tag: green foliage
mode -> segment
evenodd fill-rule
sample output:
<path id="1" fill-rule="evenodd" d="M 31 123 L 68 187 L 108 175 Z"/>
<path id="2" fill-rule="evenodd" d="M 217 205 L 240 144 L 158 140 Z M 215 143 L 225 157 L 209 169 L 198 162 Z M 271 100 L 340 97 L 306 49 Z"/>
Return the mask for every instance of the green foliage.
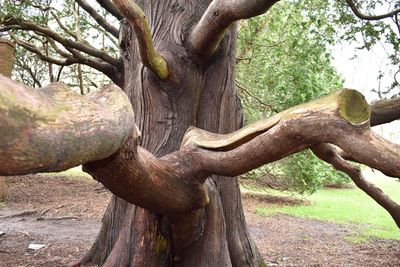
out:
<path id="1" fill-rule="evenodd" d="M 342 87 L 342 80 L 332 66 L 329 48 L 335 41 L 335 26 L 333 22 L 327 19 L 330 15 L 331 5 L 325 0 L 309 1 L 295 1 L 279 3 L 270 10 L 267 15 L 257 17 L 241 23 L 238 41 L 238 55 L 237 76 L 238 90 L 244 105 L 245 115 L 247 123 L 266 117 L 295 105 L 312 100 Z M 329 168 L 309 152 L 303 152 L 289 157 L 273 166 L 272 173 L 291 177 L 293 188 L 298 191 L 311 193 L 325 184 L 337 182 L 341 183 L 350 181 L 345 176 Z M 252 172 L 252 177 L 267 169 L 263 169 Z"/>
<path id="2" fill-rule="evenodd" d="M 344 184 L 349 182 L 349 178 L 344 174 L 340 172 L 335 171 L 331 166 L 323 162 L 313 155 L 311 151 L 305 151 L 305 152 L 296 154 L 284 160 L 287 167 L 284 170 L 285 174 L 292 178 L 291 182 L 293 187 L 297 192 L 304 193 L 314 193 L 318 189 L 324 186 L 334 184 L 332 185 L 337 185 Z"/>

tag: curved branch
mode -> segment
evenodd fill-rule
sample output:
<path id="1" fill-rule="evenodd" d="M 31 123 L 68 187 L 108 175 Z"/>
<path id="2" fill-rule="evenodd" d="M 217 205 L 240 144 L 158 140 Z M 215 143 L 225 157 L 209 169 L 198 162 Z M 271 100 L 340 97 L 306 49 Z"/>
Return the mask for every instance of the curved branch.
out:
<path id="1" fill-rule="evenodd" d="M 101 15 L 97 13 L 95 9 L 84 0 L 76 0 L 77 3 L 102 27 L 107 31 L 112 34 L 115 38 L 118 38 L 119 34 L 119 30 L 105 20 Z"/>
<path id="2" fill-rule="evenodd" d="M 362 13 L 358 8 L 353 0 L 346 0 L 346 2 L 354 14 L 359 18 L 365 20 L 379 20 L 387 18 L 391 18 L 395 16 L 399 13 L 400 13 L 400 9 L 396 9 L 392 11 L 385 14 L 377 15 L 367 15 Z"/>
<path id="3" fill-rule="evenodd" d="M 331 164 L 334 168 L 347 174 L 353 181 L 357 186 L 377 202 L 381 206 L 388 211 L 396 223 L 400 229 L 400 205 L 395 202 L 388 196 L 383 193 L 381 189 L 377 187 L 373 184 L 368 182 L 363 176 L 360 169 L 352 165 L 340 157 L 334 146 L 327 144 L 320 144 L 320 145 L 313 147 L 312 150 L 319 158 L 326 162 Z"/>
<path id="4" fill-rule="evenodd" d="M 400 118 L 400 97 L 397 97 L 389 99 L 385 99 L 374 102 L 371 104 L 372 108 L 371 121 L 370 119 L 371 126 L 374 126 L 391 122 Z"/>
<path id="5" fill-rule="evenodd" d="M 162 79 L 166 79 L 169 75 L 168 66 L 166 60 L 154 49 L 152 38 L 150 26 L 144 13 L 140 7 L 132 0 L 113 0 L 116 6 L 126 19 L 135 32 L 137 37 L 140 54 L 143 65 L 150 69 L 152 71 L 159 77 Z"/>
<path id="6" fill-rule="evenodd" d="M 232 133 L 224 135 L 215 134 L 196 128 L 189 129 L 184 138 L 183 149 L 193 150 L 200 168 L 196 171 L 227 176 L 236 176 L 267 163 L 278 160 L 286 156 L 305 149 L 319 143 L 331 143 L 336 145 L 359 162 L 381 171 L 389 176 L 400 177 L 400 146 L 384 139 L 372 132 L 369 126 L 370 111 L 369 106 L 362 95 L 356 91 L 346 89 L 317 100 L 301 105 L 285 111 L 265 120 L 260 121 Z"/>
<path id="7" fill-rule="evenodd" d="M 7 163 L 0 166 L 0 174 L 14 174 L 67 168 L 76 164 L 86 163 L 83 168 L 115 194 L 129 202 L 161 214 L 172 215 L 201 208 L 208 204 L 208 195 L 203 182 L 212 174 L 227 176 L 235 176 L 302 150 L 324 143 L 335 144 L 358 161 L 392 176 L 400 177 L 400 146 L 383 139 L 372 132 L 369 125 L 370 108 L 362 95 L 356 91 L 345 89 L 309 103 L 297 106 L 234 132 L 226 135 L 213 134 L 200 129 L 192 128 L 187 131 L 179 151 L 157 158 L 144 149 L 138 146 L 139 132 L 133 123 L 133 117 L 122 117 L 123 121 L 102 122 L 98 115 L 106 112 L 101 109 L 91 113 L 87 101 L 95 106 L 99 103 L 93 98 L 70 101 L 78 104 L 65 106 L 55 100 L 76 99 L 67 94 L 56 85 L 35 93 L 4 78 L 0 82 L 0 108 L 5 106 L 5 111 L 0 113 L 0 133 L 5 137 L 0 140 L 0 160 Z M 128 136 L 123 134 L 116 145 L 114 136 L 107 135 L 111 129 L 117 137 L 120 125 L 128 125 L 129 130 L 124 133 L 134 133 L 133 137 L 122 145 Z M 125 96 L 123 100 L 112 102 L 116 104 L 122 102 L 131 113 L 130 105 Z M 97 124 L 109 131 L 99 137 L 95 137 L 99 132 Z M 54 144 L 48 145 L 47 136 L 58 136 Z M 53 163 L 44 166 L 43 160 Z M 55 108 L 57 115 L 49 115 Z M 98 101 L 102 100 L 105 95 L 101 95 Z M 40 109 L 38 103 L 43 103 Z M 86 144 L 90 141 L 93 146 Z M 90 140 L 84 139 L 90 136 Z"/>
<path id="8" fill-rule="evenodd" d="M 191 32 L 190 41 L 193 51 L 201 57 L 206 58 L 212 55 L 217 49 L 228 28 L 236 21 L 242 19 L 246 19 L 260 15 L 268 11 L 267 10 L 280 0 L 241 0 L 237 1 L 225 0 L 213 0 L 200 20 Z"/>
<path id="9" fill-rule="evenodd" d="M 40 89 L 33 89 L 17 83 L 0 75 L 0 157 L 2 162 L 0 166 L 0 175 L 12 175 L 32 173 L 44 171 L 62 171 L 85 162 L 103 159 L 115 153 L 132 135 L 135 129 L 133 110 L 127 97 L 118 86 L 106 86 L 101 90 L 85 97 L 73 92 L 64 84 L 56 83 Z"/>

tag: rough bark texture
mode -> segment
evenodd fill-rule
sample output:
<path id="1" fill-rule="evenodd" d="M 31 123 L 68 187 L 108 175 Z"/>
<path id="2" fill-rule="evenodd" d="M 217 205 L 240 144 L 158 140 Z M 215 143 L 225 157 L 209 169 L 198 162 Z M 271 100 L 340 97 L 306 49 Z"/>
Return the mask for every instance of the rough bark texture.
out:
<path id="1" fill-rule="evenodd" d="M 15 45 L 9 41 L 4 39 L 0 39 L 0 75 L 3 75 L 7 77 L 11 77 L 13 65 L 15 48 Z M 4 200 L 6 195 L 6 178 L 0 176 L 0 201 Z"/>
<path id="2" fill-rule="evenodd" d="M 197 60 L 187 47 L 189 33 L 194 24 L 200 19 L 210 1 L 135 1 L 143 10 L 149 20 L 155 48 L 167 61 L 172 79 L 162 82 L 149 70 L 139 63 L 140 55 L 134 35 L 129 27 L 125 24 L 122 29 L 122 48 L 124 52 L 125 72 L 125 91 L 131 100 L 136 116 L 136 122 L 142 134 L 141 146 L 158 156 L 162 156 L 179 149 L 183 135 L 188 127 L 192 125 L 214 132 L 225 133 L 238 129 L 241 125 L 242 119 L 241 107 L 236 95 L 234 80 L 236 30 L 234 25 L 223 40 L 217 53 L 205 63 Z M 238 183 L 236 179 L 214 176 L 206 182 L 210 200 L 205 210 L 170 218 L 154 214 L 115 198 L 111 202 L 104 217 L 102 230 L 94 246 L 82 262 L 93 262 L 113 266 L 258 266 L 262 261 L 257 250 L 248 234 L 242 208 Z M 187 238 L 180 238 L 186 234 Z"/>
<path id="3" fill-rule="evenodd" d="M 0 134 L 1 138 L 0 149 L 0 157 L 2 161 L 0 168 L 0 175 L 14 175 L 32 173 L 43 171 L 61 171 L 78 165 L 84 162 L 99 160 L 114 154 L 137 130 L 134 121 L 134 114 L 129 101 L 121 89 L 114 85 L 106 86 L 98 91 L 92 93 L 85 97 L 70 90 L 65 84 L 55 83 L 41 89 L 34 89 L 15 82 L 10 79 L 0 75 Z"/>
<path id="4" fill-rule="evenodd" d="M 11 74 L 13 66 L 14 55 L 15 45 L 9 41 L 4 39 L 0 39 L 0 74 L 7 77 L 11 77 Z"/>
<path id="5" fill-rule="evenodd" d="M 386 99 L 380 100 L 373 103 L 372 104 L 372 109 L 371 120 L 370 122 L 371 126 L 374 126 L 386 123 L 389 123 L 399 118 L 400 116 L 400 97 L 395 97 L 397 98 Z"/>

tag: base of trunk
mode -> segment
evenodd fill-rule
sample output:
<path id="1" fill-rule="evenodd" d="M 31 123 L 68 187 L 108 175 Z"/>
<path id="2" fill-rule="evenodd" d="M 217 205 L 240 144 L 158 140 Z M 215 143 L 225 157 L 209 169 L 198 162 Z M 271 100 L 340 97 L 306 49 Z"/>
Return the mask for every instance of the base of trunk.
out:
<path id="1" fill-rule="evenodd" d="M 220 178 L 207 179 L 206 185 L 209 192 L 210 202 L 205 209 L 205 219 L 201 237 L 185 248 L 175 251 L 169 222 L 167 218 L 156 215 L 126 202 L 118 198 L 113 197 L 106 211 L 103 221 L 103 225 L 95 243 L 89 251 L 75 266 L 84 266 L 93 264 L 101 266 L 113 267 L 126 266 L 130 267 L 137 266 L 202 266 L 206 267 L 213 266 L 264 266 L 263 260 L 248 233 L 245 222 L 240 199 L 231 202 L 238 202 L 238 205 L 230 205 L 229 211 L 224 209 L 223 201 L 220 196 L 223 185 Z M 232 178 L 227 178 L 229 183 L 235 185 L 238 189 L 238 183 L 233 183 Z"/>

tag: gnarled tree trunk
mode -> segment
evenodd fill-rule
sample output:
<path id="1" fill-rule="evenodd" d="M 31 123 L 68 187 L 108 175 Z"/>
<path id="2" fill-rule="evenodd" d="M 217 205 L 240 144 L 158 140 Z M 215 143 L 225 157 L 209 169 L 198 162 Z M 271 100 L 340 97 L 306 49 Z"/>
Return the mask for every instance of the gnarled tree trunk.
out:
<path id="1" fill-rule="evenodd" d="M 192 27 L 200 18 L 210 1 L 136 1 L 143 9 L 151 25 L 154 45 L 157 51 L 167 59 L 174 82 L 163 82 L 139 62 L 140 57 L 135 35 L 126 23 L 122 27 L 122 47 L 126 76 L 124 89 L 131 100 L 142 136 L 141 145 L 157 156 L 165 155 L 179 149 L 183 135 L 188 127 L 192 125 L 214 132 L 223 133 L 231 132 L 242 126 L 242 113 L 240 103 L 237 97 L 234 80 L 235 66 L 236 25 L 232 25 L 215 55 L 206 62 L 201 61 L 188 50 L 186 45 Z M 205 217 L 200 216 L 200 222 L 188 231 L 195 236 L 187 238 L 174 238 L 174 233 L 184 231 L 190 221 L 191 214 L 183 215 L 181 219 L 173 219 L 160 216 L 128 203 L 114 196 L 104 216 L 101 231 L 95 244 L 83 262 L 91 262 L 108 266 L 168 266 L 172 265 L 193 266 L 257 266 L 263 263 L 258 251 L 248 233 L 243 212 L 238 180 L 219 176 L 209 177 L 207 184 L 210 201 L 205 210 Z"/>
<path id="2" fill-rule="evenodd" d="M 84 169 L 118 196 L 113 198 L 104 216 L 102 229 L 93 247 L 78 264 L 94 263 L 105 266 L 261 266 L 263 262 L 247 231 L 242 208 L 238 183 L 235 178 L 216 176 L 221 175 L 235 176 L 308 148 L 321 158 L 347 174 L 368 194 L 391 214 L 400 227 L 399 206 L 365 180 L 358 169 L 345 160 L 353 160 L 377 169 L 390 176 L 400 177 L 400 146 L 383 139 L 371 131 L 369 123 L 376 124 L 398 118 L 399 101 L 390 101 L 378 105 L 371 111 L 376 120 L 370 121 L 371 108 L 360 93 L 354 90 L 344 89 L 323 98 L 290 109 L 235 131 L 242 126 L 242 115 L 234 84 L 236 27 L 235 21 L 261 14 L 274 4 L 277 0 L 261 1 L 254 0 L 228 1 L 223 0 L 201 1 L 187 0 L 151 1 L 114 0 L 115 6 L 109 1 L 97 1 L 110 10 L 117 10 L 118 16 L 127 18 L 122 23 L 120 43 L 124 69 L 112 76 L 116 83 L 124 86 L 125 95 L 117 86 L 109 86 L 86 97 L 72 94 L 65 86 L 56 83 L 37 91 L 0 76 L 0 132 L 5 137 L 0 139 L 0 174 L 9 175 L 61 170 L 84 163 Z M 102 57 L 112 63 L 116 69 L 121 63 L 101 53 Z M 49 32 L 28 23 L 21 23 L 26 27 Z M 56 141 L 48 145 L 47 139 Z"/>

